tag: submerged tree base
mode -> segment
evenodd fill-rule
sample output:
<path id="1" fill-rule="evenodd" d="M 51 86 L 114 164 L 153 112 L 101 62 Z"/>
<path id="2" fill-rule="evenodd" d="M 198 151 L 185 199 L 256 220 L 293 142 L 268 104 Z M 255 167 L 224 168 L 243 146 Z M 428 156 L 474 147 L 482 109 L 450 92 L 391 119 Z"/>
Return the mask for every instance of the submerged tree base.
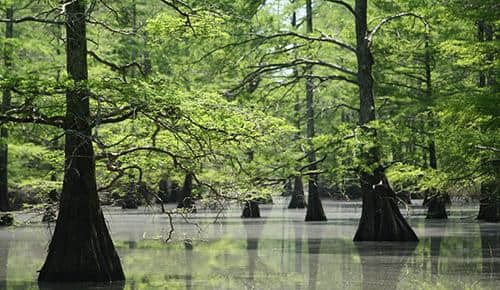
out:
<path id="1" fill-rule="evenodd" d="M 477 217 L 478 220 L 480 220 L 488 222 L 500 222 L 500 202 L 494 199 L 486 198 L 485 198 L 481 200 L 479 213 Z"/>
<path id="2" fill-rule="evenodd" d="M 325 221 L 327 220 L 322 204 L 320 197 L 319 199 L 319 194 L 316 180 L 312 178 L 309 181 L 309 186 L 308 205 L 305 220 L 306 222 L 313 221 Z"/>
<path id="3" fill-rule="evenodd" d="M 64 223 L 58 220 L 52 241 L 49 247 L 49 251 L 48 256 L 40 272 L 38 282 L 100 282 L 123 281 L 125 278 L 121 265 L 120 260 L 115 250 L 101 211 L 99 211 L 93 222 L 90 216 L 86 219 L 81 218 L 77 219 L 66 215 L 60 215 L 59 219 L 67 217 L 68 221 Z M 69 230 L 70 227 L 75 227 L 79 230 Z"/>
<path id="4" fill-rule="evenodd" d="M 258 203 L 254 201 L 246 201 L 245 204 L 241 217 L 244 218 L 260 218 L 260 209 Z"/>
<path id="5" fill-rule="evenodd" d="M 446 197 L 443 197 L 439 196 L 437 197 L 433 197 L 429 199 L 424 201 L 424 202 L 428 207 L 427 216 L 426 214 L 426 219 L 446 219 L 448 218 L 446 210 L 446 206 L 447 202 Z"/>
<path id="6" fill-rule="evenodd" d="M 417 242 L 418 238 L 401 213 L 398 207 L 394 191 L 390 187 L 384 176 L 383 183 L 377 185 L 372 189 L 369 183 L 362 186 L 363 192 L 362 216 L 359 223 L 358 229 L 354 237 L 354 241 L 386 241 Z"/>
<path id="7" fill-rule="evenodd" d="M 292 197 L 288 206 L 289 209 L 300 208 L 306 208 L 307 205 L 305 201 L 302 179 L 300 176 L 295 176 L 294 181 L 294 187 L 292 193 Z"/>

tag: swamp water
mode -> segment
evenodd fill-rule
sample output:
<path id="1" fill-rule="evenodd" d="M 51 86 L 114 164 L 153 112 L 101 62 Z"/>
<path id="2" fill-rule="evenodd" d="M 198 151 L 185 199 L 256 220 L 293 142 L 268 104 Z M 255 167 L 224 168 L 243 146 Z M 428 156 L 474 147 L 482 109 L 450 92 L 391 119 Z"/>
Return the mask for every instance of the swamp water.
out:
<path id="1" fill-rule="evenodd" d="M 261 205 L 261 219 L 244 220 L 239 217 L 241 210 L 237 207 L 220 212 L 202 210 L 186 219 L 174 218 L 175 232 L 170 242 L 164 243 L 170 229 L 168 217 L 148 209 L 128 210 L 105 208 L 105 214 L 127 278 L 126 283 L 103 286 L 91 285 L 46 285 L 44 289 L 264 289 L 500 289 L 500 224 L 479 223 L 474 220 L 478 208 L 471 206 L 454 206 L 449 209 L 450 220 L 444 221 L 426 221 L 423 207 L 416 205 L 402 211 L 420 238 L 419 244 L 367 242 L 353 244 L 352 239 L 356 230 L 361 211 L 360 202 L 322 202 L 329 222 L 304 223 L 305 210 L 286 210 L 287 200 L 276 198 L 274 205 Z M 35 280 L 44 260 L 52 231 L 46 224 L 35 223 L 15 228 L 0 228 L 0 289 L 39 289 Z M 22 220 L 30 217 L 19 214 L 15 218 Z"/>

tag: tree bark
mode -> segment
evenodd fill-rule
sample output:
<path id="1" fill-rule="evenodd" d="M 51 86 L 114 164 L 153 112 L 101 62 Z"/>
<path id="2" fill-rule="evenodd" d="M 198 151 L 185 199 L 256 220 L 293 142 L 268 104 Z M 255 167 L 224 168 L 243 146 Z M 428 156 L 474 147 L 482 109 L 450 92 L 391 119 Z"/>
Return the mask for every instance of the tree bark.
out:
<path id="1" fill-rule="evenodd" d="M 307 205 L 305 201 L 304 191 L 303 187 L 302 178 L 301 176 L 294 176 L 294 187 L 292 193 L 292 197 L 289 204 L 288 208 L 290 209 L 297 208 L 305 208 Z"/>
<path id="2" fill-rule="evenodd" d="M 493 181 L 485 182 L 481 183 L 481 193 L 480 206 L 477 218 L 478 220 L 482 220 L 490 222 L 500 222 L 500 160 L 494 160 L 492 168 L 495 176 Z M 494 28 L 491 24 L 487 24 L 482 20 L 478 22 L 478 41 L 480 42 L 493 41 Z M 495 93 L 497 89 L 495 85 L 496 83 L 496 75 L 493 69 L 486 74 L 482 71 L 480 72 L 479 79 L 479 87 L 485 87 L 487 86 L 492 88 L 492 93 Z M 494 59 L 493 53 L 487 56 L 487 62 L 492 63 Z"/>
<path id="3" fill-rule="evenodd" d="M 362 152 L 361 158 L 367 167 L 376 168 L 372 171 L 360 170 L 360 180 L 362 192 L 362 215 L 353 241 L 418 241 L 417 237 L 400 212 L 396 201 L 395 194 L 385 176 L 384 170 L 379 164 L 380 160 L 377 146 L 373 146 L 366 152 Z M 368 123 L 376 119 L 373 92 L 373 86 L 372 67 L 374 62 L 368 38 L 367 15 L 367 0 L 356 0 L 355 4 L 356 20 L 357 53 L 360 107 L 359 124 L 363 129 L 365 135 L 369 136 L 376 143 L 376 131 L 366 127 Z"/>
<path id="4" fill-rule="evenodd" d="M 431 194 L 428 192 L 425 197 L 424 204 L 427 204 L 428 208 L 426 219 L 446 219 L 448 218 L 446 210 L 446 206 L 450 201 L 449 197 L 446 193 L 438 192 Z M 426 53 L 425 51 L 426 91 L 426 96 L 429 102 L 430 102 L 433 96 L 432 79 L 432 72 L 431 63 L 432 59 L 430 50 L 429 45 L 429 39 L 426 39 L 425 45 Z M 429 156 L 429 164 L 432 169 L 437 170 L 437 160 L 435 140 L 434 134 L 435 133 L 431 132 L 429 138 L 428 146 Z M 431 131 L 433 131 L 434 124 L 432 112 L 430 112 L 429 117 L 431 124 Z"/>
<path id="5" fill-rule="evenodd" d="M 178 208 L 184 208 L 188 209 L 192 212 L 196 212 L 196 209 L 192 193 L 193 173 L 187 173 L 185 177 L 184 184 L 182 190 L 182 199 L 179 203 L 177 207 Z"/>
<path id="6" fill-rule="evenodd" d="M 86 83 L 88 79 L 85 15 L 86 1 L 76 0 L 66 6 L 66 37 L 67 71 L 71 79 L 75 82 L 75 86 L 66 92 L 65 145 L 65 170 L 62 195 L 59 207 L 59 213 L 53 237 L 49 246 L 48 255 L 38 277 L 38 282 L 76 282 L 80 281 L 95 282 L 121 281 L 125 279 L 121 264 L 108 230 L 105 221 L 98 199 L 95 172 L 95 159 L 91 136 L 91 126 L 89 102 L 89 93 Z"/>
<path id="7" fill-rule="evenodd" d="M 245 200 L 244 208 L 241 217 L 244 218 L 259 218 L 261 217 L 260 213 L 260 209 L 258 205 L 258 202 L 251 200 L 247 200 L 246 202 Z"/>
<path id="8" fill-rule="evenodd" d="M 0 127 L 0 211 L 8 211 L 10 208 L 8 193 L 8 144 L 7 140 L 8 136 L 8 130 L 4 127 Z M 7 22 L 6 25 L 5 36 L 7 40 L 6 44 L 4 46 L 4 61 L 5 69 L 8 74 L 12 67 L 12 45 L 8 42 L 13 36 L 13 22 Z M 11 92 L 8 88 L 3 90 L 1 112 L 4 113 L 10 108 L 11 98 Z M 14 11 L 12 7 L 8 7 L 6 13 L 6 19 L 13 19 Z"/>
<path id="9" fill-rule="evenodd" d="M 315 153 L 312 140 L 315 135 L 314 103 L 314 84 L 312 78 L 306 78 L 306 96 L 307 118 L 307 126 L 308 154 L 308 161 L 312 164 L 309 168 L 312 172 L 317 170 Z M 322 203 L 319 196 L 318 185 L 318 178 L 317 174 L 308 175 L 308 204 L 305 221 L 326 221 L 327 219 L 322 206 Z M 309 34 L 313 32 L 312 0 L 306 0 L 306 12 L 307 34 Z M 312 72 L 312 66 L 308 66 L 306 69 L 308 75 Z"/>

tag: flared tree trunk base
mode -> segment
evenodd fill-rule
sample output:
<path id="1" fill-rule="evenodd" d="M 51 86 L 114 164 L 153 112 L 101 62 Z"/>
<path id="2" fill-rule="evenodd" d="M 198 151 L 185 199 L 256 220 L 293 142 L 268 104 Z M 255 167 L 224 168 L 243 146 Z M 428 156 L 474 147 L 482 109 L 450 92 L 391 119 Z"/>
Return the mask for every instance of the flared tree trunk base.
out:
<path id="1" fill-rule="evenodd" d="M 292 193 L 292 197 L 288 206 L 289 209 L 302 208 L 306 208 L 307 205 L 305 201 L 302 179 L 299 175 L 294 178 L 294 187 Z"/>
<path id="2" fill-rule="evenodd" d="M 64 215 L 60 215 L 56 227 L 52 241 L 49 247 L 49 251 L 48 256 L 39 274 L 38 282 L 100 282 L 121 281 L 125 280 L 125 278 L 120 261 L 106 226 L 102 212 L 99 209 L 99 213 L 95 216 L 88 216 L 86 218 Z M 68 230 L 72 227 L 79 230 Z M 65 223 L 61 219 L 66 219 Z"/>
<path id="3" fill-rule="evenodd" d="M 477 217 L 478 220 L 480 220 L 488 222 L 500 222 L 500 202 L 493 199 L 487 198 L 485 198 L 481 200 L 479 213 Z"/>
<path id="4" fill-rule="evenodd" d="M 319 194 L 316 180 L 312 177 L 309 181 L 309 188 L 308 203 L 306 215 L 305 220 L 306 222 L 313 221 L 327 221 Z"/>
<path id="5" fill-rule="evenodd" d="M 389 241 L 412 242 L 417 242 L 418 238 L 401 213 L 397 205 L 395 194 L 387 183 L 377 185 L 372 189 L 368 186 L 362 186 L 363 194 L 363 201 L 362 216 L 356 233 L 354 239 L 355 242 L 360 241 Z"/>
<path id="6" fill-rule="evenodd" d="M 305 201 L 305 197 L 302 195 L 296 195 L 295 192 L 292 196 L 292 197 L 288 206 L 288 209 L 302 209 L 307 207 L 307 205 Z"/>
<path id="7" fill-rule="evenodd" d="M 246 201 L 245 204 L 241 217 L 242 218 L 260 218 L 260 209 L 258 203 L 254 201 Z"/>
<path id="8" fill-rule="evenodd" d="M 306 215 L 305 220 L 306 222 L 313 221 L 327 221 L 327 219 L 323 209 L 321 201 L 318 197 L 313 200 L 309 199 L 309 203 L 308 203 Z"/>
<path id="9" fill-rule="evenodd" d="M 435 197 L 437 198 L 432 198 L 427 202 L 428 208 L 426 219 L 446 219 L 448 218 L 446 210 L 446 203 L 444 199 L 440 197 Z"/>

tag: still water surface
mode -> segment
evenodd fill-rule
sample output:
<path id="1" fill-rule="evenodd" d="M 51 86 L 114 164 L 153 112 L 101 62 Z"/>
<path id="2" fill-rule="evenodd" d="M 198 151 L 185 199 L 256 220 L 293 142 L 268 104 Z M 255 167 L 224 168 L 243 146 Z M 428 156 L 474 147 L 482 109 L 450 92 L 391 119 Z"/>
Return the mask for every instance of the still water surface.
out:
<path id="1" fill-rule="evenodd" d="M 287 200 L 277 199 L 274 205 L 261 206 L 262 219 L 243 220 L 239 217 L 240 209 L 236 207 L 225 211 L 214 221 L 219 212 L 202 210 L 186 219 L 175 218 L 175 231 L 172 241 L 164 243 L 170 229 L 168 217 L 149 209 L 129 210 L 125 211 L 113 208 L 105 208 L 107 219 L 128 280 L 125 284 L 106 285 L 77 285 L 41 286 L 44 289 L 279 289 L 500 289 L 500 224 L 480 223 L 473 220 L 478 208 L 471 206 L 455 206 L 450 209 L 450 219 L 446 221 L 425 221 L 423 208 L 417 205 L 403 210 L 420 239 L 419 244 L 367 242 L 354 244 L 352 240 L 361 211 L 360 203 L 324 201 L 328 222 L 308 223 L 302 222 L 306 211 L 285 209 Z M 45 224 L 34 223 L 30 225 L 7 229 L 0 229 L 0 289 L 39 289 L 35 279 L 45 257 L 52 230 Z M 27 219 L 28 216 L 18 215 L 17 219 Z"/>

